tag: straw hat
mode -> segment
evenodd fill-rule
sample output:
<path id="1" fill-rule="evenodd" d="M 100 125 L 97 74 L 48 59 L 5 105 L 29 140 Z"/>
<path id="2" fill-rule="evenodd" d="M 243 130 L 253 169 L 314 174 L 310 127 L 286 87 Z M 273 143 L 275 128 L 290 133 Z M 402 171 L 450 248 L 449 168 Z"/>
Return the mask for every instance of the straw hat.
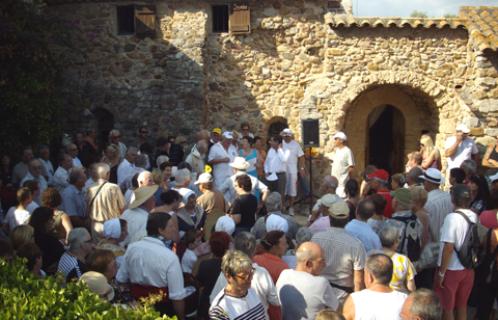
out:
<path id="1" fill-rule="evenodd" d="M 113 300 L 115 294 L 113 288 L 109 284 L 106 277 L 102 274 L 98 272 L 90 271 L 85 273 L 80 277 L 79 282 L 86 284 L 91 291 L 108 300 L 109 301 Z"/>
<path id="2" fill-rule="evenodd" d="M 144 203 L 153 196 L 158 189 L 158 185 L 151 185 L 153 186 L 148 186 L 140 187 L 134 190 L 134 194 L 135 198 L 134 200 L 129 206 L 130 210 L 138 207 Z"/>
<path id="3" fill-rule="evenodd" d="M 233 161 L 229 165 L 233 168 L 240 170 L 247 170 L 250 166 L 249 162 L 248 162 L 242 157 L 235 157 Z"/>

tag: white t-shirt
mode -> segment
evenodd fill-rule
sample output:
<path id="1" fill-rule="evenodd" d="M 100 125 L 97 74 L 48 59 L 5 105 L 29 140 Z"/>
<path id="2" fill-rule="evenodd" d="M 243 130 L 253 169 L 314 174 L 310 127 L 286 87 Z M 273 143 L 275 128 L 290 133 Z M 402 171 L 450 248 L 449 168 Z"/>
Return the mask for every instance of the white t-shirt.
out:
<path id="1" fill-rule="evenodd" d="M 323 277 L 319 276 L 315 276 L 306 272 L 287 269 L 282 271 L 276 284 L 277 292 L 282 306 L 283 320 L 313 319 L 320 310 L 327 308 L 337 310 L 339 303 L 328 281 Z"/>
<path id="2" fill-rule="evenodd" d="M 465 236 L 469 226 L 465 219 L 459 214 L 454 212 L 449 214 L 445 217 L 440 236 L 440 247 L 438 259 L 438 266 L 441 266 L 442 253 L 444 244 L 445 242 L 454 244 L 455 249 L 452 253 L 450 259 L 447 270 L 464 270 L 465 268 L 459 261 L 456 251 L 460 249 L 464 241 Z M 475 224 L 477 221 L 477 215 L 472 211 L 468 209 L 458 209 L 462 212 Z"/>
<path id="3" fill-rule="evenodd" d="M 30 216 L 30 212 L 24 209 L 22 209 L 15 207 L 11 207 L 8 211 L 6 215 L 4 223 L 8 224 L 9 225 L 9 229 L 12 230 L 17 226 L 27 224 Z"/>
<path id="4" fill-rule="evenodd" d="M 284 140 L 282 144 L 284 151 L 288 150 L 289 154 L 286 165 L 287 165 L 286 170 L 289 173 L 297 173 L 298 171 L 298 158 L 304 155 L 304 153 L 300 145 L 295 140 L 291 140 L 288 144 Z"/>
<path id="5" fill-rule="evenodd" d="M 405 293 L 394 291 L 387 293 L 374 291 L 367 289 L 361 291 L 352 293 L 351 297 L 353 301 L 355 309 L 355 320 L 375 320 L 379 319 L 386 320 L 396 320 L 400 319 L 400 313 L 407 296 Z"/>
<path id="6" fill-rule="evenodd" d="M 218 163 L 213 165 L 213 173 L 214 185 L 216 190 L 220 190 L 225 180 L 229 178 L 232 174 L 232 169 L 227 161 L 222 163 Z M 229 154 L 225 149 L 222 144 L 218 142 L 211 147 L 209 153 L 208 158 L 208 162 L 225 158 L 231 158 Z"/>
<path id="7" fill-rule="evenodd" d="M 336 148 L 333 153 L 328 155 L 329 159 L 333 160 L 332 164 L 331 175 L 338 179 L 338 187 L 336 193 L 341 197 L 345 197 L 344 187 L 349 177 L 349 167 L 354 166 L 354 160 L 352 152 L 350 148 L 346 146 L 340 148 Z"/>
<path id="8" fill-rule="evenodd" d="M 197 261 L 197 255 L 192 250 L 188 249 L 186 249 L 181 261 L 182 271 L 185 273 L 190 273 L 191 275 L 194 266 Z"/>
<path id="9" fill-rule="evenodd" d="M 467 137 L 467 138 L 463 140 L 457 148 L 455 154 L 451 157 L 447 157 L 448 170 L 459 167 L 466 160 L 471 159 L 471 155 L 479 153 L 477 147 L 473 139 Z M 456 140 L 456 136 L 452 136 L 447 139 L 445 143 L 445 150 L 449 149 L 453 145 L 455 144 Z"/>

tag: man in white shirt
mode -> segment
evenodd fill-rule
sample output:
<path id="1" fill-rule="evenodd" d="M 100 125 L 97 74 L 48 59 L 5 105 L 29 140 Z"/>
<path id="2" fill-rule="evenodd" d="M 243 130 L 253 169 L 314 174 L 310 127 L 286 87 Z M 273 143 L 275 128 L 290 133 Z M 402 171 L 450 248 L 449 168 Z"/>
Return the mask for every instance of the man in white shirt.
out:
<path id="1" fill-rule="evenodd" d="M 134 190 L 134 200 L 122 214 L 121 219 L 127 220 L 128 226 L 128 236 L 122 243 L 126 245 L 142 240 L 147 234 L 146 227 L 149 214 L 155 206 L 155 199 L 154 195 L 158 188 L 157 184 L 150 186 L 143 186 Z"/>
<path id="2" fill-rule="evenodd" d="M 109 132 L 109 141 L 110 143 L 118 146 L 119 147 L 120 159 L 122 160 L 125 158 L 127 149 L 126 145 L 120 141 L 121 137 L 120 131 L 116 129 L 114 129 Z"/>
<path id="3" fill-rule="evenodd" d="M 300 176 L 304 178 L 306 174 L 305 167 L 305 162 L 304 153 L 300 145 L 293 138 L 293 132 L 288 127 L 281 132 L 283 139 L 282 147 L 284 151 L 288 152 L 288 158 L 286 164 L 286 189 L 285 193 L 287 197 L 286 202 L 287 202 L 288 212 L 290 215 L 294 215 L 294 210 L 293 206 L 296 195 L 297 197 L 297 193 L 298 171 Z"/>
<path id="4" fill-rule="evenodd" d="M 212 167 L 214 182 L 214 186 L 216 190 L 220 190 L 225 180 L 229 179 L 232 174 L 232 170 L 229 164 L 238 155 L 229 153 L 230 145 L 231 147 L 233 137 L 231 132 L 224 132 L 222 136 L 222 140 L 213 144 L 209 151 L 208 156 L 208 162 Z"/>
<path id="5" fill-rule="evenodd" d="M 51 161 L 50 160 L 50 150 L 48 145 L 44 144 L 40 145 L 38 150 L 39 154 L 39 159 L 41 162 L 43 166 L 43 171 L 42 173 L 45 178 L 49 182 L 54 174 L 54 169 Z"/>
<path id="6" fill-rule="evenodd" d="M 390 257 L 382 253 L 377 253 L 369 256 L 366 263 L 365 270 L 365 281 L 366 289 L 359 292 L 352 293 L 347 299 L 344 305 L 343 312 L 343 316 L 348 320 L 360 319 L 367 320 L 383 319 L 384 320 L 395 320 L 400 319 L 400 313 L 407 296 L 406 294 L 391 289 L 389 285 L 393 274 L 393 264 Z"/>
<path id="7" fill-rule="evenodd" d="M 138 157 L 138 150 L 134 147 L 130 147 L 126 152 L 126 156 L 118 166 L 117 175 L 118 185 L 123 188 L 127 182 L 130 182 L 132 177 L 137 173 L 137 169 L 135 163 Z"/>
<path id="8" fill-rule="evenodd" d="M 335 146 L 333 152 L 326 155 L 332 162 L 331 175 L 337 178 L 339 183 L 336 192 L 340 197 L 345 198 L 346 196 L 344 189 L 346 183 L 349 179 L 355 164 L 353 155 L 351 149 L 345 145 L 346 140 L 347 142 L 347 137 L 344 133 L 339 131 L 333 137 Z"/>
<path id="9" fill-rule="evenodd" d="M 449 192 L 441 191 L 440 186 L 444 183 L 444 179 L 440 171 L 434 168 L 428 168 L 420 178 L 424 181 L 423 183 L 424 189 L 428 192 L 427 201 L 424 207 L 427 211 L 430 223 L 429 224 L 429 229 L 432 242 L 439 242 L 440 230 L 443 224 L 445 218 L 449 213 L 453 211 L 453 206 Z"/>
<path id="10" fill-rule="evenodd" d="M 465 319 L 467 314 L 467 304 L 474 282 L 474 270 L 466 267 L 462 264 L 457 253 L 462 247 L 466 234 L 471 230 L 467 219 L 472 223 L 477 223 L 477 215 L 470 209 L 471 197 L 470 189 L 466 185 L 458 184 L 453 187 L 451 193 L 452 201 L 456 210 L 445 217 L 443 225 L 441 229 L 440 244 L 440 248 L 438 260 L 438 270 L 435 279 L 434 287 L 436 293 L 441 300 L 443 311 L 443 319 L 453 319 L 454 313 L 456 319 Z"/>
<path id="11" fill-rule="evenodd" d="M 326 278 L 320 276 L 320 273 L 325 266 L 325 261 L 323 251 L 318 244 L 311 242 L 305 242 L 299 246 L 296 252 L 297 264 L 295 270 L 289 269 L 282 271 L 276 284 L 277 292 L 282 305 L 283 320 L 315 319 L 316 314 L 322 309 L 329 308 L 336 311 L 339 305 L 337 298 L 334 293 Z"/>
<path id="12" fill-rule="evenodd" d="M 17 186 L 22 186 L 21 181 L 26 175 L 28 173 L 29 169 L 29 164 L 30 162 L 33 158 L 33 151 L 31 147 L 25 147 L 23 150 L 21 162 L 18 163 L 14 166 L 12 174 L 12 183 Z"/>
<path id="13" fill-rule="evenodd" d="M 285 198 L 286 182 L 286 164 L 288 160 L 289 156 L 289 151 L 284 151 L 282 147 L 282 137 L 277 135 L 270 138 L 270 148 L 268 151 L 266 159 L 265 158 L 264 169 L 266 178 L 270 191 L 276 191 L 280 193 L 283 199 Z"/>
<path id="14" fill-rule="evenodd" d="M 351 221 L 345 226 L 345 230 L 350 234 L 354 236 L 360 240 L 363 244 L 367 253 L 373 250 L 381 250 L 382 247 L 379 236 L 375 233 L 371 226 L 366 222 L 372 217 L 375 212 L 375 204 L 370 200 L 365 200 L 360 201 L 358 205 L 356 212 L 356 218 Z"/>
<path id="15" fill-rule="evenodd" d="M 83 166 L 79 158 L 78 157 L 79 150 L 76 144 L 72 143 L 69 143 L 66 147 L 66 153 L 70 155 L 72 159 L 73 165 L 73 167 L 83 167 Z"/>
<path id="16" fill-rule="evenodd" d="M 456 128 L 456 135 L 448 138 L 447 139 L 444 146 L 445 150 L 445 155 L 447 158 L 447 177 L 450 177 L 449 173 L 451 169 L 455 168 L 460 167 L 462 163 L 466 160 L 472 159 L 477 157 L 478 153 L 478 149 L 473 139 L 469 138 L 468 135 L 470 133 L 470 129 L 463 124 L 459 124 Z M 475 159 L 477 163 L 477 159 Z"/>
<path id="17" fill-rule="evenodd" d="M 37 203 L 41 205 L 40 196 L 45 190 L 48 186 L 48 184 L 46 180 L 42 174 L 43 166 L 40 160 L 36 159 L 32 159 L 29 163 L 29 170 L 25 177 L 22 179 L 20 184 L 23 185 L 25 181 L 33 180 L 37 182 L 39 187 L 39 191 L 33 200 Z"/>
<path id="18" fill-rule="evenodd" d="M 69 172 L 73 165 L 72 159 L 69 154 L 63 153 L 65 154 L 60 155 L 59 160 L 59 165 L 54 174 L 50 183 L 61 193 L 65 188 L 69 186 Z"/>
<path id="19" fill-rule="evenodd" d="M 141 240 L 134 243 L 130 244 L 125 254 L 123 263 L 119 269 L 116 278 L 119 283 L 131 283 L 131 292 L 135 299 L 144 298 L 152 294 L 161 294 L 163 299 L 155 305 L 155 309 L 170 316 L 176 315 L 179 320 L 184 319 L 185 313 L 185 308 L 184 299 L 188 294 L 184 286 L 183 274 L 179 260 L 175 253 L 168 248 L 165 244 L 164 240 L 171 240 L 177 231 L 170 215 L 166 213 L 156 213 L 149 216 L 147 223 L 147 235 Z M 172 302 L 173 308 L 168 308 L 168 300 Z"/>

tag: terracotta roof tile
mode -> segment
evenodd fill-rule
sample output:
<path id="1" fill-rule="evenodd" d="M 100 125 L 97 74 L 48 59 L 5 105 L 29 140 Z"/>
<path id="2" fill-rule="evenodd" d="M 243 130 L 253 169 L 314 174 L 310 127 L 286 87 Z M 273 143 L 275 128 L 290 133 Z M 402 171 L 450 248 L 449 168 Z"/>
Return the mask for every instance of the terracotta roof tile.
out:
<path id="1" fill-rule="evenodd" d="M 468 30 L 470 41 L 479 51 L 490 50 L 498 51 L 498 7 L 488 6 L 479 6 L 475 7 L 469 6 L 465 6 L 460 9 L 459 16 L 454 18 L 388 18 L 366 17 L 354 17 L 346 15 L 339 15 L 327 14 L 326 21 L 332 28 L 347 27 L 386 27 L 384 28 L 394 27 L 403 28 L 407 27 L 414 28 L 436 28 L 441 29 L 447 27 L 453 29 L 464 28 Z"/>
<path id="2" fill-rule="evenodd" d="M 498 7 L 484 6 L 477 7 L 465 6 L 466 7 L 461 7 L 459 17 L 466 20 L 465 25 L 469 32 L 472 43 L 479 51 L 490 50 L 498 51 Z"/>

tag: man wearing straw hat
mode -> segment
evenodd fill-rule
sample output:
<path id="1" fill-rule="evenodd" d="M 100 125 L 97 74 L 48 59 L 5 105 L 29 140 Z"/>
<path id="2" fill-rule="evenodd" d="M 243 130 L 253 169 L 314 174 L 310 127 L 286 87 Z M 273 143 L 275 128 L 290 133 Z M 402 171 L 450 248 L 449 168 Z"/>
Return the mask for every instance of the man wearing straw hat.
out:
<path id="1" fill-rule="evenodd" d="M 237 176 L 244 174 L 247 174 L 247 170 L 250 166 L 249 162 L 248 162 L 242 157 L 235 157 L 233 161 L 228 165 L 231 167 L 234 174 L 228 179 L 224 182 L 220 189 L 220 190 L 224 195 L 226 201 L 230 204 L 234 201 L 236 197 L 235 186 Z M 262 194 L 263 196 L 263 200 L 268 196 L 269 192 L 268 187 L 257 178 L 253 176 L 248 175 L 251 180 L 252 184 L 252 189 L 251 193 L 256 196 L 259 201 L 259 195 Z"/>
<path id="2" fill-rule="evenodd" d="M 134 190 L 134 200 L 120 218 L 127 221 L 128 229 L 128 235 L 124 242 L 127 245 L 140 240 L 147 235 L 146 226 L 150 211 L 155 207 L 155 199 L 154 195 L 158 188 L 157 184 L 150 186 L 146 186 L 140 187 Z"/>

